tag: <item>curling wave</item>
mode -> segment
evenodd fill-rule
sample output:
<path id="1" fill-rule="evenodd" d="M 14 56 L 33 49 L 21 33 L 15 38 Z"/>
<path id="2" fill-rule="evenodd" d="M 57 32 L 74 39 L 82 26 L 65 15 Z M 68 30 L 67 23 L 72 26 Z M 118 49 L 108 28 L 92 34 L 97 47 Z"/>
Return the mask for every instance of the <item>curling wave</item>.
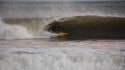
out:
<path id="1" fill-rule="evenodd" d="M 67 39 L 125 39 L 125 18 L 117 17 L 110 17 L 94 16 L 73 16 L 75 17 L 71 17 L 63 18 L 59 20 L 53 22 L 46 27 L 48 31 L 60 34 L 60 35 L 59 39 L 60 37 L 64 38 L 65 37 Z"/>
<path id="2" fill-rule="evenodd" d="M 47 38 L 49 39 L 54 37 L 54 39 L 59 39 L 61 38 L 70 40 L 75 39 L 79 40 L 88 39 L 125 39 L 125 18 L 117 17 L 111 17 L 93 16 L 72 16 L 74 17 L 54 18 L 20 18 L 9 18 L 1 19 L 0 22 L 0 39 L 23 39 L 40 38 Z"/>
<path id="3" fill-rule="evenodd" d="M 3 19 L 0 19 L 0 39 L 24 39 L 39 38 L 48 38 L 52 36 L 56 35 L 56 34 L 45 31 L 44 28 L 46 26 L 47 22 L 43 22 L 45 21 L 41 18 L 7 18 Z"/>

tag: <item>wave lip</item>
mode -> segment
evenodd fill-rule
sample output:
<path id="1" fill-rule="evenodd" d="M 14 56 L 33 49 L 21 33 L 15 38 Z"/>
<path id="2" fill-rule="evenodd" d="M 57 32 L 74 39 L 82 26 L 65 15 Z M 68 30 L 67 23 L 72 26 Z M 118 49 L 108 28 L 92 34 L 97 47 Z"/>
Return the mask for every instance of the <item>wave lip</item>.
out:
<path id="1" fill-rule="evenodd" d="M 65 37 L 67 38 L 65 39 L 125 39 L 125 18 L 117 17 L 110 17 L 94 16 L 73 16 L 75 17 L 71 17 L 63 18 L 59 20 L 53 22 L 46 27 L 48 31 L 60 34 L 61 33 L 67 33 Z M 62 36 L 58 38 L 60 38 L 63 36 L 59 35 Z M 64 39 L 64 36 L 63 37 Z"/>

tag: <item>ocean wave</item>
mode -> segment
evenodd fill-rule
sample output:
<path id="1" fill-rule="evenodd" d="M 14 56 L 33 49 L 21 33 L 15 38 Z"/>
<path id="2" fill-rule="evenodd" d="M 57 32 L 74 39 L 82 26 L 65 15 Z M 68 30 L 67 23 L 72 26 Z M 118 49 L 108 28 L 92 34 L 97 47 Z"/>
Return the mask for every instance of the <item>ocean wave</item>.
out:
<path id="1" fill-rule="evenodd" d="M 46 21 L 41 18 L 6 18 L 4 19 L 0 19 L 0 39 L 25 39 L 40 38 L 48 38 L 52 36 L 56 35 L 56 34 L 45 31 L 44 28 L 47 24 L 48 23 L 43 21 Z"/>
<path id="2" fill-rule="evenodd" d="M 62 34 L 58 37 L 60 38 L 64 38 L 65 36 L 65 39 L 83 39 L 81 40 L 86 39 L 125 39 L 125 18 L 117 17 L 110 17 L 106 16 L 108 17 L 96 16 L 76 16 L 72 17 L 68 17 L 60 19 L 51 23 L 52 24 L 47 25 L 46 30 L 48 30 L 48 31 L 60 34 Z"/>
<path id="3" fill-rule="evenodd" d="M 0 28 L 1 26 L 0 35 L 0 39 L 23 39 L 40 38 L 46 38 L 50 39 L 51 38 L 60 39 L 75 40 L 94 39 L 125 39 L 125 18 L 119 17 L 112 17 L 98 16 L 94 16 L 90 15 L 92 16 L 81 16 L 63 17 L 58 18 L 56 17 L 51 18 L 53 17 L 30 18 L 5 18 L 0 20 Z"/>
<path id="4" fill-rule="evenodd" d="M 25 28 L 17 25 L 10 25 L 3 23 L 0 19 L 0 39 L 27 39 L 32 37 L 33 36 L 29 33 L 27 31 Z"/>

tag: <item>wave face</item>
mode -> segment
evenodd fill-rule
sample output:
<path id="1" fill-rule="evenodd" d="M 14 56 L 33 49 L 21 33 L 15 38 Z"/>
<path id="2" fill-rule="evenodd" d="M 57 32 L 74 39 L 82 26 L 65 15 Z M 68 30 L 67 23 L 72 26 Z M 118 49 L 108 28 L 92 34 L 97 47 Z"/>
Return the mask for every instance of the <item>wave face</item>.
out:
<path id="1" fill-rule="evenodd" d="M 104 50 L 104 49 L 100 51 L 99 50 L 79 48 L 46 48 L 13 48 L 1 48 L 0 51 L 0 69 L 3 70 L 124 70 L 125 66 L 125 60 L 124 51 L 121 53 L 118 52 L 120 51 L 114 51 Z"/>
<path id="2" fill-rule="evenodd" d="M 0 33 L 0 39 L 23 39 L 40 38 L 46 38 L 50 39 L 55 38 L 60 39 L 75 40 L 94 39 L 125 39 L 125 18 L 117 17 L 111 17 L 93 16 L 76 16 L 72 17 L 65 17 L 60 19 L 58 18 L 50 18 L 46 17 L 40 18 L 8 18 L 2 19 L 0 25 L 1 29 Z"/>
<path id="3" fill-rule="evenodd" d="M 76 17 L 71 17 L 63 18 L 59 20 L 53 22 L 46 27 L 48 31 L 60 34 L 60 37 L 68 39 L 79 39 L 77 40 L 82 39 L 82 40 L 87 39 L 125 39 L 125 18 L 115 17 L 108 17 L 92 16 L 74 16 Z"/>

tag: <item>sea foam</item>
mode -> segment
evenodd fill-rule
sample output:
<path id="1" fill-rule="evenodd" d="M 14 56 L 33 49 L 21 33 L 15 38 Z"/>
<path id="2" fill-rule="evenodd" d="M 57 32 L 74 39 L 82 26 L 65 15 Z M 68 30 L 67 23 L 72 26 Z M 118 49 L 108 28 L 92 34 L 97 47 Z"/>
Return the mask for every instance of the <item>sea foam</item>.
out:
<path id="1" fill-rule="evenodd" d="M 39 38 L 51 38 L 49 37 L 54 36 L 58 35 L 50 32 L 45 31 L 44 28 L 47 24 L 47 22 L 45 22 L 45 25 L 44 22 L 43 23 L 41 19 L 36 19 L 36 20 L 31 18 L 31 19 L 26 20 L 28 19 L 21 20 L 23 19 L 14 18 L 14 20 L 12 19 L 9 20 L 8 18 L 8 20 L 4 19 L 3 18 L 3 22 L 1 18 L 0 20 L 0 39 L 24 39 Z M 46 21 L 47 21 L 48 20 L 43 20 Z"/>
<path id="2" fill-rule="evenodd" d="M 124 52 L 122 53 L 118 52 L 120 51 L 106 50 L 101 50 L 101 51 L 88 48 L 89 49 L 85 48 L 1 48 L 0 57 L 0 70 L 124 70 L 125 59 Z"/>
<path id="3" fill-rule="evenodd" d="M 27 32 L 27 29 L 21 26 L 17 25 L 12 25 L 6 24 L 3 22 L 2 21 L 0 18 L 0 39 L 23 39 L 28 38 L 26 39 L 31 38 L 32 38 L 32 35 L 31 34 Z"/>

